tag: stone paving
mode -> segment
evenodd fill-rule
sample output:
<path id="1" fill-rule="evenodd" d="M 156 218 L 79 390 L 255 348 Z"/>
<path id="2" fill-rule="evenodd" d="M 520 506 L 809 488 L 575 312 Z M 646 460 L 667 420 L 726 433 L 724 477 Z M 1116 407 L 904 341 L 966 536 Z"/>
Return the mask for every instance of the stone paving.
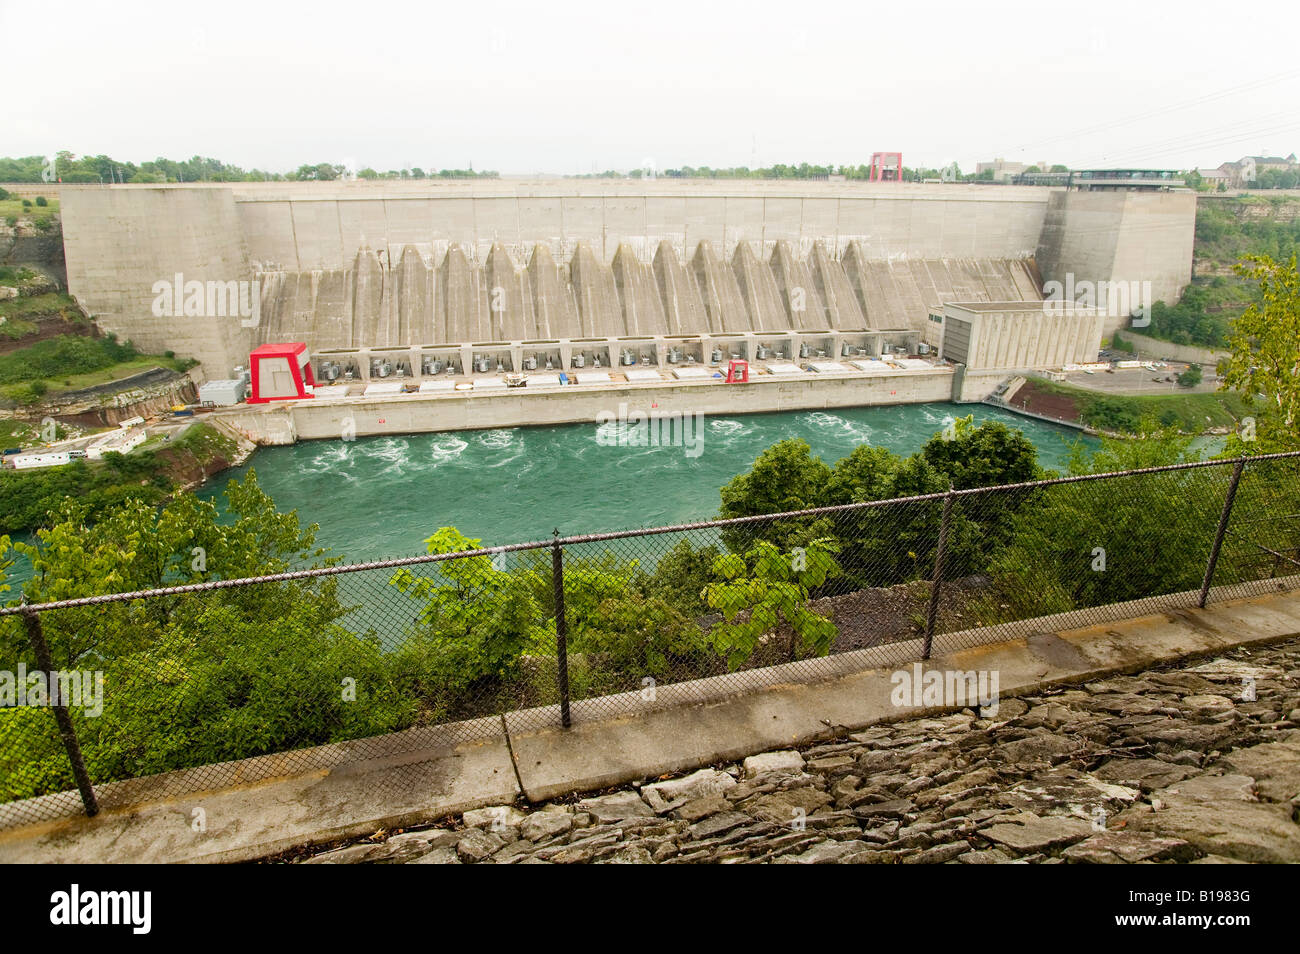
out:
<path id="1" fill-rule="evenodd" d="M 1220 658 L 1002 700 L 996 709 L 896 721 L 797 751 L 770 751 L 730 764 L 539 806 L 498 806 L 479 809 L 426 829 L 375 833 L 366 840 L 313 853 L 292 852 L 279 859 L 301 863 L 858 863 L 905 864 L 1088 863 L 1092 864 L 1300 862 L 1300 638 L 1262 649 L 1232 651 Z"/>

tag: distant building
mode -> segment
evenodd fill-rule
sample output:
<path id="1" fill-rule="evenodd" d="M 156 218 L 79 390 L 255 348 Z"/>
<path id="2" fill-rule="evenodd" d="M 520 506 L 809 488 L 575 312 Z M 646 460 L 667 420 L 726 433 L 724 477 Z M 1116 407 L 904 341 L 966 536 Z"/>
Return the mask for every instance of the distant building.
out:
<path id="1" fill-rule="evenodd" d="M 1069 185 L 1082 191 L 1165 191 L 1184 188 L 1186 184 L 1176 170 L 1140 169 L 1092 169 L 1088 170 L 1075 170 L 1069 173 Z"/>
<path id="2" fill-rule="evenodd" d="M 938 339 L 939 358 L 968 366 L 968 370 L 1046 369 L 1097 362 L 1105 317 L 1101 309 L 1067 302 L 1018 301 L 1014 302 L 949 302 L 929 312 L 929 340 Z"/>
<path id="3" fill-rule="evenodd" d="M 991 172 L 993 181 L 999 182 L 1010 181 L 1023 174 L 1032 166 L 1019 162 L 1009 162 L 1000 157 L 990 162 L 981 162 L 976 164 L 976 176 L 986 172 Z M 1044 161 L 1035 164 L 1039 171 L 1046 172 L 1050 168 Z"/>
<path id="4" fill-rule="evenodd" d="M 1220 168 L 1214 169 L 1203 168 L 1196 170 L 1201 179 L 1203 184 L 1212 188 L 1216 188 L 1221 185 L 1225 187 L 1235 187 L 1231 175 Z"/>
<path id="5" fill-rule="evenodd" d="M 1238 188 L 1247 187 L 1256 181 L 1260 173 L 1271 171 L 1300 171 L 1300 166 L 1295 153 L 1293 153 L 1286 157 L 1266 156 L 1246 156 L 1234 162 L 1225 162 L 1218 169 L 1230 178 L 1227 179 L 1230 187 Z"/>

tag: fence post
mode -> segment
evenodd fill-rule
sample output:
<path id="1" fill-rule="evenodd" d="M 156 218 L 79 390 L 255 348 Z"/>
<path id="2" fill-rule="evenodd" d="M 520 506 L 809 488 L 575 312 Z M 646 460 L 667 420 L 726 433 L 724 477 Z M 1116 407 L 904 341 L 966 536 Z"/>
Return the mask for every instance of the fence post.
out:
<path id="1" fill-rule="evenodd" d="M 86 815 L 92 817 L 99 813 L 99 808 L 90 778 L 87 772 L 77 736 L 66 706 L 58 692 L 58 684 L 49 648 L 45 638 L 39 614 L 30 609 L 24 609 L 21 613 L 40 670 L 45 674 L 48 695 L 84 806 Z"/>
<path id="2" fill-rule="evenodd" d="M 1215 538 L 1208 560 L 1198 603 L 1199 608 L 1205 608 L 1209 592 L 1230 517 L 1245 462 L 1244 456 L 1237 459 L 1226 495 Z"/>
<path id="3" fill-rule="evenodd" d="M 567 658 L 567 617 L 564 598 L 563 577 L 563 550 L 559 543 L 559 533 L 558 528 L 554 532 L 554 538 L 552 547 L 553 577 L 557 646 L 558 687 L 560 698 L 561 719 L 564 729 L 571 726 L 569 677 Z"/>
<path id="4" fill-rule="evenodd" d="M 924 643 L 923 659 L 929 659 L 931 655 L 933 636 L 937 615 L 947 538 L 950 526 L 952 503 L 954 495 L 952 486 L 944 496 L 941 521 L 938 540 L 928 609 Z"/>

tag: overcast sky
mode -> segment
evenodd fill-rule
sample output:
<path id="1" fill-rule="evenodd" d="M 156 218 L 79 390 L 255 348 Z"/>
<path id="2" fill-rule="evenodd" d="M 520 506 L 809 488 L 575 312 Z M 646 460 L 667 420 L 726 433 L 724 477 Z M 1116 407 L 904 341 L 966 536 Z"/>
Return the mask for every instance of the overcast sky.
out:
<path id="1" fill-rule="evenodd" d="M 867 163 L 872 150 L 902 150 L 906 165 L 937 167 L 956 159 L 965 171 L 991 157 L 1086 166 L 1210 167 L 1245 154 L 1300 152 L 1300 71 L 1292 6 L 1122 3 L 1036 4 L 1020 13 L 1007 3 L 787 3 L 629 2 L 275 3 L 59 4 L 55 7 L 0 0 L 0 33 L 5 39 L 0 155 L 47 155 L 61 148 L 133 161 L 206 155 L 243 166 L 285 171 L 305 162 L 350 160 L 382 170 L 402 167 L 495 169 L 507 174 L 570 173 L 644 166 Z"/>

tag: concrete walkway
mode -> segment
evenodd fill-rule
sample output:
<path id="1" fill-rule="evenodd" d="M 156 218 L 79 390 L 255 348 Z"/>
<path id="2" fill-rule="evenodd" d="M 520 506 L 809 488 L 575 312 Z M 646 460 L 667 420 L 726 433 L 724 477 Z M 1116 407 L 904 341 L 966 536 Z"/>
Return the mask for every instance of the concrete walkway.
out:
<path id="1" fill-rule="evenodd" d="M 0 832 L 0 862 L 155 862 L 234 861 L 263 857 L 299 845 L 330 842 L 387 828 L 404 827 L 484 806 L 510 804 L 522 795 L 533 802 L 684 771 L 757 753 L 836 737 L 844 732 L 944 708 L 902 710 L 891 702 L 891 673 L 902 667 L 851 669 L 854 654 L 836 658 L 841 675 L 817 682 L 798 682 L 793 663 L 790 680 L 759 691 L 721 696 L 701 682 L 661 687 L 653 709 L 637 704 L 638 694 L 576 703 L 573 729 L 527 730 L 523 713 L 458 726 L 416 730 L 368 741 L 364 761 L 355 756 L 355 742 L 206 768 L 105 788 L 109 807 L 96 818 L 67 817 Z M 1095 626 L 1053 631 L 935 655 L 926 670 L 998 671 L 1001 698 L 1033 693 L 1051 684 L 1080 682 L 1113 672 L 1138 672 L 1168 661 L 1300 636 L 1300 589 L 1277 590 L 1268 594 L 1214 604 L 1204 610 L 1174 610 Z M 184 777 L 225 780 L 195 795 L 161 799 L 149 793 L 185 782 Z M 239 779 L 266 775 L 266 760 L 283 763 L 283 775 L 250 782 Z M 377 744 L 388 754 L 373 758 Z"/>

